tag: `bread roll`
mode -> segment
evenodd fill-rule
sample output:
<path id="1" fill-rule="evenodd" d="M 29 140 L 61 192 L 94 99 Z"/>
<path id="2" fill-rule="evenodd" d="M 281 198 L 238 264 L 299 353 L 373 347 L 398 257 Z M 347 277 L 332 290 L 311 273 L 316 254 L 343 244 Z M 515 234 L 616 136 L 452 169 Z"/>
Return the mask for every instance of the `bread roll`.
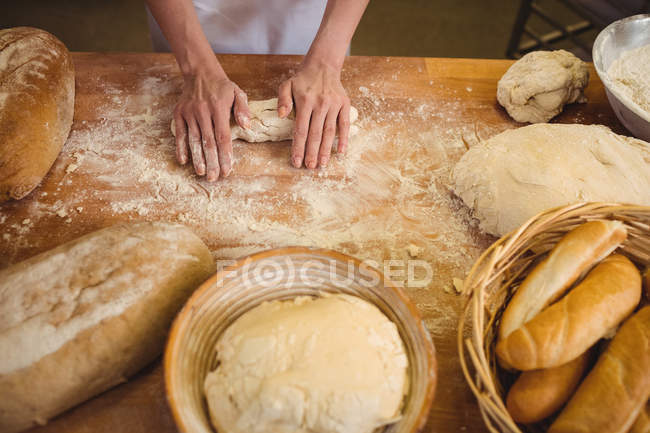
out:
<path id="1" fill-rule="evenodd" d="M 26 27 L 19 27 L 0 30 L 0 203 L 12 198 L 17 199 L 23 198 L 36 187 L 47 173 L 58 155 L 69 133 L 73 119 L 75 87 L 73 62 L 65 45 L 52 35 L 42 30 Z"/>
<path id="2" fill-rule="evenodd" d="M 497 356 L 508 365 L 520 370 L 530 370 L 557 367 L 576 358 L 625 319 L 638 305 L 641 295 L 641 275 L 632 262 L 624 256 L 616 254 L 605 259 L 590 272 L 582 282 L 559 301 L 549 307 L 497 344 L 496 349 Z"/>
<path id="3" fill-rule="evenodd" d="M 568 363 L 554 368 L 523 372 L 509 390 L 506 401 L 507 410 L 516 422 L 526 424 L 538 422 L 550 416 L 561 408 L 571 396 L 579 384 L 590 362 L 590 352 L 589 350 Z"/>
<path id="4" fill-rule="evenodd" d="M 644 278 L 645 292 L 646 300 L 650 301 L 650 268 L 649 268 L 645 270 Z"/>
<path id="5" fill-rule="evenodd" d="M 0 433 L 16 432 L 47 421 L 51 417 L 125 380 L 161 353 L 169 326 L 173 317 L 193 290 L 216 270 L 210 252 L 200 239 L 184 226 L 164 223 L 141 223 L 114 226 L 90 234 L 0 271 L 0 401 Z"/>
<path id="6" fill-rule="evenodd" d="M 549 429 L 549 433 L 579 433 L 587 432 L 610 433 L 624 433 L 630 429 L 644 407 L 650 396 L 650 306 L 641 309 L 624 323 L 616 335 L 562 412 Z"/>
<path id="7" fill-rule="evenodd" d="M 508 304 L 502 316 L 499 331 L 499 340 L 504 339 L 515 330 L 530 320 L 547 306 L 557 299 L 583 274 L 618 247 L 627 238 L 627 230 L 621 221 L 590 221 L 572 230 L 563 237 L 544 260 L 526 277 Z"/>
<path id="8" fill-rule="evenodd" d="M 630 430 L 630 433 L 650 433 L 650 400 L 640 412 Z"/>

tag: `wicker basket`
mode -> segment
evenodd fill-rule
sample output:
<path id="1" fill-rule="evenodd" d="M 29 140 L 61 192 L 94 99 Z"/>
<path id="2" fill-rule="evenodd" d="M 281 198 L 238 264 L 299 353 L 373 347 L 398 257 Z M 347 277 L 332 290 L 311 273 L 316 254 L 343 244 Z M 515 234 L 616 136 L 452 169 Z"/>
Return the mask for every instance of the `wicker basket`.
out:
<path id="1" fill-rule="evenodd" d="M 496 361 L 495 350 L 497 329 L 505 306 L 523 279 L 560 239 L 565 233 L 587 221 L 601 219 L 624 221 L 628 230 L 628 238 L 620 251 L 642 268 L 650 265 L 650 207 L 604 203 L 582 203 L 546 211 L 532 218 L 516 230 L 501 238 L 482 254 L 471 270 L 465 281 L 463 292 L 467 297 L 465 308 L 461 316 L 458 331 L 458 346 L 462 368 L 467 381 L 478 402 L 485 424 L 491 432 L 530 432 L 543 431 L 547 425 L 526 426 L 524 430 L 512 420 L 505 407 L 505 392 L 514 379 L 513 375 L 501 369 Z"/>
<path id="2" fill-rule="evenodd" d="M 404 290 L 394 285 L 378 271 L 356 259 L 334 251 L 301 247 L 288 247 L 258 253 L 239 260 L 218 272 L 197 289 L 176 318 L 171 330 L 166 349 L 164 363 L 167 396 L 171 411 L 181 433 L 210 433 L 214 432 L 208 419 L 208 412 L 202 389 L 206 374 L 217 367 L 216 342 L 223 331 L 242 314 L 265 301 L 289 299 L 299 296 L 319 296 L 323 293 L 344 293 L 356 296 L 374 304 L 396 325 L 404 343 L 409 362 L 409 388 L 400 420 L 377 431 L 384 433 L 414 433 L 424 428 L 433 399 L 437 378 L 437 365 L 434 345 L 417 311 Z"/>

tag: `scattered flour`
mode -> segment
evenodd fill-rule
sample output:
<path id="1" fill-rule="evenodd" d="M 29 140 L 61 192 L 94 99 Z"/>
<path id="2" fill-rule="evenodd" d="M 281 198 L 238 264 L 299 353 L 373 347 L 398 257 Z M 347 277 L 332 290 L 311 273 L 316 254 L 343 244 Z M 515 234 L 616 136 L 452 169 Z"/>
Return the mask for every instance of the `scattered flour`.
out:
<path id="1" fill-rule="evenodd" d="M 441 298 L 450 296 L 443 290 L 453 276 L 464 276 L 475 259 L 492 239 L 479 234 L 467 208 L 450 193 L 449 171 L 467 148 L 505 128 L 467 122 L 460 99 L 433 101 L 428 97 L 405 99 L 398 104 L 386 95 L 397 83 L 369 82 L 350 95 L 360 111 L 360 132 L 351 141 L 347 156 L 335 158 L 327 169 L 314 171 L 291 169 L 288 143 L 268 145 L 234 142 L 236 162 L 231 177 L 211 184 L 195 176 L 190 165 L 180 167 L 175 160 L 174 143 L 168 126 L 180 84 L 173 71 L 144 71 L 128 92 L 107 81 L 101 84 L 105 98 L 96 108 L 98 121 L 76 120 L 68 140 L 49 177 L 49 193 L 33 194 L 20 212 L 32 223 L 21 228 L 1 226 L 2 237 L 13 244 L 14 254 L 26 248 L 38 249 L 41 237 L 24 235 L 55 216 L 70 231 L 94 218 L 93 227 L 126 220 L 157 220 L 180 222 L 192 228 L 208 245 L 216 259 L 233 259 L 266 249 L 291 245 L 331 248 L 380 264 L 390 260 L 420 260 L 430 265 L 433 278 L 426 287 L 409 288 L 405 271 L 396 283 L 403 283 L 420 307 L 428 327 L 455 326 L 456 309 Z M 6 218 L 0 208 L 0 222 Z M 0 263 L 7 265 L 11 257 Z"/>
<path id="2" fill-rule="evenodd" d="M 650 44 L 638 48 L 624 52 L 617 60 L 613 62 L 607 72 L 608 76 L 612 81 L 614 87 L 618 92 L 631 100 L 645 112 L 650 119 Z"/>

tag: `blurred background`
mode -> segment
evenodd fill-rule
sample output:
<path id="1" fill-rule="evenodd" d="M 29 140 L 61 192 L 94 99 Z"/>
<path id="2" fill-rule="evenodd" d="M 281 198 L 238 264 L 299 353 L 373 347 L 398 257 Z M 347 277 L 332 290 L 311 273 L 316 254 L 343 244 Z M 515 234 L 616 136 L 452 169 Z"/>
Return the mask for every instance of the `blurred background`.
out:
<path id="1" fill-rule="evenodd" d="M 650 13 L 650 1 L 646 0 L 371 0 L 354 38 L 351 49 L 352 55 L 371 55 L 484 58 L 517 58 L 530 50 L 564 48 L 589 61 L 591 46 L 599 30 L 614 20 L 638 13 Z M 144 3 L 140 0 L 22 0 L 3 7 L 0 16 L 0 28 L 27 25 L 42 28 L 56 35 L 73 51 L 120 51 L 143 52 L 152 50 Z"/>

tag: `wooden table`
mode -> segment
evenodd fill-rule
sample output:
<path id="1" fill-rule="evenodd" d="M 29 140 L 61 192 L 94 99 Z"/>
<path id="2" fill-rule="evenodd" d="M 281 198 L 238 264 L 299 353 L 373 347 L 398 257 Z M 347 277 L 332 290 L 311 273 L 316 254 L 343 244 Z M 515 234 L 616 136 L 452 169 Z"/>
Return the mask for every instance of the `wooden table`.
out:
<path id="1" fill-rule="evenodd" d="M 467 148 L 505 129 L 519 127 L 495 101 L 496 83 L 509 65 L 510 61 L 416 58 L 350 57 L 341 76 L 354 105 L 360 110 L 361 132 L 353 139 L 346 159 L 335 159 L 327 170 L 299 170 L 288 167 L 288 143 L 234 145 L 237 161 L 231 178 L 212 184 L 196 178 L 190 168 L 176 165 L 168 122 L 183 81 L 171 54 L 116 54 L 76 53 L 76 100 L 74 128 L 62 152 L 44 183 L 23 201 L 0 204 L 0 267 L 6 266 L 94 230 L 120 222 L 134 220 L 167 220 L 185 222 L 209 245 L 216 259 L 230 259 L 263 249 L 296 244 L 334 248 L 385 265 L 387 260 L 422 260 L 429 264 L 434 277 L 422 287 L 410 283 L 398 268 L 392 278 L 405 283 L 435 341 L 440 373 L 435 402 L 425 431 L 485 431 L 476 403 L 461 374 L 456 347 L 456 325 L 462 301 L 452 286 L 452 278 L 463 278 L 472 263 L 493 239 L 480 233 L 467 208 L 449 190 L 449 171 Z M 165 402 L 162 368 L 159 361 L 124 384 L 74 408 L 35 432 L 175 432 L 175 426 Z M 254 99 L 273 97 L 280 82 L 294 70 L 300 58 L 288 56 L 220 56 L 226 72 Z M 556 122 L 600 123 L 624 132 L 607 103 L 602 85 L 592 68 L 587 103 L 568 106 Z"/>

